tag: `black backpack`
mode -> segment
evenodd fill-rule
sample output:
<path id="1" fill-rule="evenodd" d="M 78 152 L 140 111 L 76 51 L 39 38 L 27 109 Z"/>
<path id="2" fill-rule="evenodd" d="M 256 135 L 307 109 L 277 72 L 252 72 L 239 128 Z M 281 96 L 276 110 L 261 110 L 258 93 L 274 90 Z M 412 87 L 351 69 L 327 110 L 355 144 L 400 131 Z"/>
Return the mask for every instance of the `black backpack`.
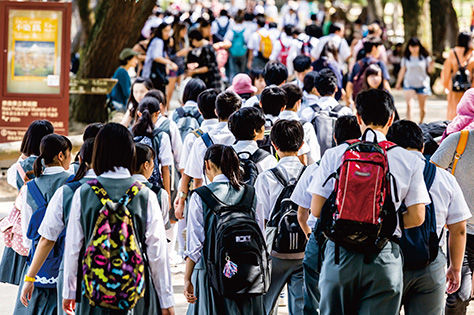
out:
<path id="1" fill-rule="evenodd" d="M 452 90 L 455 92 L 462 92 L 466 91 L 471 88 L 471 79 L 469 70 L 467 70 L 467 66 L 463 67 L 460 63 L 459 59 L 454 49 L 453 48 L 453 52 L 455 56 L 458 66 L 458 71 L 453 75 L 452 80 Z"/>
<path id="2" fill-rule="evenodd" d="M 249 185 L 254 186 L 256 180 L 259 173 L 257 166 L 256 165 L 271 154 L 262 149 L 258 149 L 251 155 L 250 152 L 244 151 L 237 154 L 239 158 L 239 164 L 243 180 L 244 183 Z"/>
<path id="3" fill-rule="evenodd" d="M 411 270 L 422 269 L 434 261 L 437 257 L 439 249 L 439 243 L 442 236 L 438 237 L 437 232 L 437 228 L 435 207 L 430 194 L 431 203 L 425 206 L 425 220 L 421 226 L 408 229 L 403 229 L 403 212 L 406 211 L 406 207 L 403 203 L 399 212 L 400 218 L 400 222 L 402 229 L 402 236 L 400 240 L 400 245 L 404 258 L 404 269 Z M 428 192 L 432 185 L 436 174 L 436 166 L 426 160 L 423 175 L 426 187 Z"/>
<path id="4" fill-rule="evenodd" d="M 264 139 L 260 140 L 259 141 L 258 139 L 257 144 L 259 148 L 264 150 L 271 154 L 272 156 L 276 156 L 276 151 L 273 146 L 271 142 L 270 136 L 271 130 L 273 126 L 273 121 L 267 118 L 265 121 L 270 123 L 269 126 L 265 125 Z"/>
<path id="5" fill-rule="evenodd" d="M 448 121 L 437 121 L 430 123 L 423 123 L 419 125 L 419 126 L 423 133 L 424 143 L 424 151 L 423 153 L 428 160 L 435 152 L 438 149 L 439 145 L 435 139 L 436 138 L 442 136 L 450 122 Z"/>
<path id="6" fill-rule="evenodd" d="M 246 185 L 241 189 L 245 189 L 242 199 L 238 204 L 233 205 L 223 204 L 206 185 L 194 190 L 208 206 L 210 210 L 204 211 L 204 225 L 206 233 L 206 243 L 203 249 L 203 257 L 206 261 L 207 272 L 210 285 L 223 297 L 234 298 L 238 295 L 261 295 L 267 293 L 270 283 L 270 271 L 269 260 L 264 238 L 255 218 L 255 211 L 253 207 L 255 199 L 255 191 L 253 187 Z"/>
<path id="7" fill-rule="evenodd" d="M 305 233 L 301 228 L 297 217 L 298 205 L 290 199 L 293 192 L 299 179 L 307 167 L 304 166 L 298 177 L 287 180 L 282 172 L 276 167 L 270 170 L 279 182 L 284 187 L 279 196 L 273 209 L 272 214 L 267 226 L 270 227 L 276 228 L 274 240 L 273 241 L 272 250 L 281 254 L 290 254 L 303 253 L 305 250 L 307 241 Z"/>

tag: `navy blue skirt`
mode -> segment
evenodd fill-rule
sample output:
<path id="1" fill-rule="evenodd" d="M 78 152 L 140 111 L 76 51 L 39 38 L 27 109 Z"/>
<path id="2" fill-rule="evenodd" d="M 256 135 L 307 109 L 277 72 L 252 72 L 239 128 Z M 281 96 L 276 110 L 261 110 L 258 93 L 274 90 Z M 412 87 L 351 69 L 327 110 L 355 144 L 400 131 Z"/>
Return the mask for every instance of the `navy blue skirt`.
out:
<path id="1" fill-rule="evenodd" d="M 0 265 L 0 282 L 9 283 L 15 285 L 19 285 L 23 281 L 22 276 L 23 269 L 26 264 L 27 256 L 22 256 L 17 253 L 10 247 L 5 247 Z"/>

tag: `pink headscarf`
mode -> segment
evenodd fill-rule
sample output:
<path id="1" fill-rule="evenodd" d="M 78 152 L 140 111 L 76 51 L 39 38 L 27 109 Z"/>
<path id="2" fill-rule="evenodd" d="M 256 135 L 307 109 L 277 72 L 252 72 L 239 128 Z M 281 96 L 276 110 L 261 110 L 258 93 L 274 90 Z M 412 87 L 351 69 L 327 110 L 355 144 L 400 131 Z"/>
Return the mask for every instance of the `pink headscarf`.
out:
<path id="1" fill-rule="evenodd" d="M 449 125 L 448 125 L 444 135 L 443 134 L 443 139 L 450 134 L 466 129 L 470 130 L 474 130 L 474 88 L 471 88 L 465 92 L 457 106 L 457 115 Z"/>

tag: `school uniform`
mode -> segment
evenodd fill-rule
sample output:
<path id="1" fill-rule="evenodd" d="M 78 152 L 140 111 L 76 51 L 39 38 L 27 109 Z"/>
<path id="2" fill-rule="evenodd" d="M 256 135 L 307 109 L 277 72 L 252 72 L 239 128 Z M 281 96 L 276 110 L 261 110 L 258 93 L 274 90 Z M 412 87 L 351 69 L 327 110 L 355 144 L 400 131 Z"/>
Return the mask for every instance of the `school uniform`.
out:
<path id="1" fill-rule="evenodd" d="M 247 45 L 249 50 L 252 50 L 254 58 L 252 62 L 252 68 L 258 68 L 256 67 L 264 68 L 266 64 L 269 60 L 265 60 L 259 53 L 261 48 L 260 45 L 262 37 L 270 36 L 273 46 L 275 45 L 275 40 L 267 28 L 260 28 L 259 29 L 252 33 L 251 34 Z"/>
<path id="2" fill-rule="evenodd" d="M 163 116 L 160 114 L 155 126 L 156 129 L 161 129 L 168 134 L 171 143 L 171 147 L 174 159 L 176 165 L 179 165 L 182 150 L 183 142 L 181 138 L 177 124 L 172 120 L 168 118 Z"/>
<path id="3" fill-rule="evenodd" d="M 38 230 L 39 234 L 46 239 L 52 241 L 56 241 L 64 229 L 67 225 L 73 196 L 75 191 L 68 185 L 64 185 L 55 192 L 48 205 L 42 222 Z M 65 314 L 62 308 L 62 294 L 63 286 L 64 264 L 64 260 L 63 260 L 59 269 L 57 288 L 57 315 Z M 95 172 L 91 169 L 86 172 L 84 177 L 79 182 L 81 185 L 88 181 L 96 178 Z"/>
<path id="4" fill-rule="evenodd" d="M 282 32 L 279 37 L 279 39 L 275 40 L 270 58 L 271 61 L 278 61 L 282 62 L 279 59 L 282 50 L 287 49 L 288 51 L 289 52 L 293 39 L 291 36 L 286 35 L 286 33 Z M 287 66 L 288 62 L 286 65 Z"/>
<path id="5" fill-rule="evenodd" d="M 312 55 L 315 59 L 319 59 L 323 49 L 326 44 L 331 40 L 337 48 L 338 46 L 338 61 L 342 68 L 344 66 L 345 62 L 351 55 L 351 50 L 346 40 L 333 33 L 326 36 L 321 37 Z"/>
<path id="6" fill-rule="evenodd" d="M 315 104 L 322 110 L 326 110 L 341 105 L 334 97 L 328 96 L 323 96 L 325 97 L 320 97 L 313 103 L 303 110 L 301 111 L 300 115 L 301 119 L 305 121 L 310 122 L 315 118 L 316 112 L 311 108 L 308 107 L 310 106 Z M 350 108 L 345 106 L 341 109 L 339 113 L 340 116 L 347 115 L 353 115 L 353 113 L 351 109 Z"/>
<path id="7" fill-rule="evenodd" d="M 311 123 L 305 122 L 307 123 L 302 123 L 304 131 L 304 142 L 309 146 L 309 152 L 306 153 L 308 158 L 308 164 L 312 164 L 321 159 L 320 151 L 320 147 L 316 135 L 314 128 Z M 300 121 L 298 114 L 296 112 L 284 110 L 279 114 L 279 119 L 291 120 L 295 120 Z M 304 154 L 300 149 L 299 154 L 300 155 Z"/>
<path id="8" fill-rule="evenodd" d="M 470 211 L 460 187 L 453 175 L 443 169 L 437 168 L 434 180 L 429 192 L 431 196 L 436 214 L 436 221 L 438 237 L 441 237 L 439 244 L 440 248 L 436 259 L 423 269 L 417 270 L 404 270 L 403 278 L 404 282 L 402 304 L 407 315 L 416 314 L 432 315 L 439 314 L 443 314 L 445 305 L 444 300 L 446 281 L 446 273 L 445 268 L 446 262 L 446 258 L 445 254 L 442 250 L 446 238 L 441 236 L 445 225 L 455 224 L 466 220 L 471 217 Z M 425 161 L 424 156 L 419 152 L 413 152 L 420 160 Z"/>
<path id="9" fill-rule="evenodd" d="M 191 133 L 186 136 L 184 141 L 179 164 L 180 165 L 180 169 L 184 169 L 193 145 L 196 140 L 199 139 L 195 134 Z M 212 130 L 218 123 L 218 119 L 216 118 L 214 119 L 205 119 L 202 123 L 199 129 L 203 132 L 203 134 L 208 132 Z"/>
<path id="10" fill-rule="evenodd" d="M 145 297 L 141 298 L 133 310 L 129 312 L 123 312 L 90 306 L 87 299 L 83 296 L 80 304 L 76 309 L 76 314 L 154 314 L 159 313 L 160 309 L 172 307 L 174 302 L 168 258 L 164 225 L 160 207 L 155 194 L 150 192 L 147 187 L 143 187 L 127 207 L 132 215 L 137 235 L 145 236 L 140 240 L 146 245 L 147 265 L 149 266 L 151 281 L 146 281 Z M 88 184 L 84 184 L 81 188 L 77 190 L 73 197 L 70 215 L 71 220 L 68 221 L 65 245 L 64 280 L 63 299 L 76 299 L 76 292 L 82 288 L 77 288 L 77 272 L 79 267 L 78 262 L 81 249 L 88 245 L 85 240 L 89 240 L 93 233 L 97 218 L 102 205 L 99 199 Z M 112 200 L 118 201 L 136 180 L 132 178 L 128 170 L 122 167 L 117 167 L 114 172 L 110 171 L 104 173 L 97 178 L 103 186 Z"/>
<path id="11" fill-rule="evenodd" d="M 271 314 L 276 305 L 279 296 L 286 283 L 288 286 L 288 303 L 290 315 L 301 314 L 303 309 L 303 267 L 302 265 L 304 253 L 295 254 L 291 254 L 291 257 L 271 251 L 271 257 L 272 261 L 271 280 L 270 288 L 264 298 L 266 314 Z M 258 202 L 262 209 L 265 221 L 270 221 L 276 202 L 280 194 L 284 187 L 280 183 L 271 171 L 267 170 L 258 176 L 255 185 Z M 299 175 L 304 167 L 297 157 L 282 157 L 277 166 L 287 179 L 293 178 Z"/>
<path id="12" fill-rule="evenodd" d="M 14 312 L 15 315 L 24 314 L 56 314 L 57 302 L 57 288 L 44 288 L 35 286 L 31 299 L 27 308 L 20 301 L 21 292 L 24 283 L 23 280 L 20 284 Z M 34 180 L 46 202 L 50 201 L 57 190 L 67 181 L 70 175 L 62 166 L 45 167 L 41 176 Z M 21 190 L 22 192 L 22 225 L 23 241 L 24 245 L 30 248 L 33 245 L 31 240 L 26 237 L 31 217 L 38 207 L 32 195 L 27 186 L 23 186 Z M 48 283 L 57 285 L 57 278 L 46 279 L 36 276 L 36 283 Z M 27 274 L 28 266 L 26 264 L 23 270 L 22 279 Z"/>
<path id="13" fill-rule="evenodd" d="M 256 141 L 252 140 L 240 140 L 233 144 L 232 146 L 237 154 L 244 153 L 242 152 L 247 152 L 252 155 L 259 149 Z M 278 163 L 274 156 L 269 155 L 256 164 L 257 168 L 259 174 L 263 172 L 276 166 Z M 248 158 L 248 155 L 242 154 L 242 157 Z"/>
<path id="14" fill-rule="evenodd" d="M 294 69 L 293 62 L 295 58 L 299 55 L 301 55 L 304 49 L 304 43 L 308 43 L 308 47 L 310 56 L 314 61 L 316 58 L 316 48 L 318 45 L 319 39 L 309 36 L 305 33 L 302 33 L 297 36 L 297 38 L 292 40 L 289 51 L 287 61 L 287 66 L 289 74 L 290 75 L 294 73 Z"/>
<path id="15" fill-rule="evenodd" d="M 231 52 L 229 55 L 229 69 L 230 73 L 229 78 L 232 79 L 236 74 L 241 73 L 247 73 L 247 67 L 246 63 L 247 59 L 247 53 L 242 56 L 233 56 Z M 248 42 L 250 34 L 249 30 L 245 28 L 245 24 L 240 23 L 230 26 L 225 35 L 224 39 L 229 41 L 229 42 L 233 43 L 234 37 L 237 34 L 242 34 L 245 44 Z"/>
<path id="16" fill-rule="evenodd" d="M 305 91 L 303 91 L 303 98 L 301 104 L 301 106 L 298 112 L 298 114 L 302 120 L 303 118 L 300 114 L 307 108 L 312 105 L 317 104 L 319 100 L 319 98 L 317 95 L 311 94 Z"/>
<path id="17" fill-rule="evenodd" d="M 336 252 L 334 241 L 328 240 L 325 244 L 319 286 L 321 293 L 320 308 L 321 314 L 340 314 L 347 313 L 370 314 L 397 314 L 400 310 L 403 282 L 402 270 L 403 264 L 401 251 L 399 245 L 392 241 L 388 242 L 381 252 L 368 262 L 364 262 L 365 255 L 339 247 L 339 264 L 334 264 Z M 392 193 L 392 199 L 396 209 L 400 209 L 402 200 L 407 207 L 417 204 L 430 204 L 430 199 L 423 178 L 424 163 L 416 156 L 401 147 L 395 147 L 387 152 L 389 170 L 396 182 L 398 201 Z M 308 189 L 310 193 L 328 198 L 334 189 L 334 179 L 330 180 L 323 186 L 328 177 L 339 168 L 343 154 L 347 148 L 348 144 L 342 144 L 334 148 L 327 150 L 323 156 L 312 183 Z M 378 142 L 386 140 L 385 134 L 375 130 Z M 400 237 L 402 233 L 398 225 L 393 236 Z M 374 141 L 374 136 L 370 131 L 367 135 L 367 141 Z"/>
<path id="18" fill-rule="evenodd" d="M 205 260 L 202 256 L 203 247 L 206 241 L 206 228 L 205 224 L 204 211 L 209 212 L 206 205 L 198 194 L 191 194 L 188 216 L 186 257 L 192 260 L 196 263 L 192 276 L 192 281 L 194 288 L 194 293 L 197 298 L 196 304 L 189 304 L 187 315 L 219 315 L 223 314 L 232 315 L 259 315 L 264 313 L 263 296 L 250 297 L 246 296 L 233 299 L 223 297 L 209 284 Z M 228 179 L 225 175 L 221 174 L 215 177 L 213 182 L 208 186 L 219 199 L 227 204 L 234 204 L 241 200 L 245 189 L 235 190 L 229 183 Z M 256 220 L 261 228 L 263 219 L 260 212 L 256 211 Z"/>
<path id="19" fill-rule="evenodd" d="M 193 178 L 201 179 L 205 179 L 206 177 L 203 172 L 204 158 L 207 147 L 202 139 L 199 141 L 195 141 L 191 150 L 188 161 L 187 161 L 184 173 L 189 176 Z M 228 127 L 228 122 L 220 122 L 208 133 L 214 145 L 215 144 L 232 145 L 235 141 L 235 137 L 231 132 Z"/>
<path id="20" fill-rule="evenodd" d="M 319 310 L 320 293 L 318 285 L 320 270 L 320 247 L 317 241 L 315 234 L 311 232 L 306 247 L 303 262 L 304 285 L 303 290 L 304 310 L 304 314 L 310 315 L 314 314 L 318 314 Z M 312 194 L 307 191 L 307 190 L 314 178 L 314 174 L 319 166 L 317 162 L 307 167 L 305 171 L 300 178 L 290 199 L 299 206 L 306 209 L 311 209 Z M 310 213 L 307 223 L 313 232 L 318 220 Z"/>

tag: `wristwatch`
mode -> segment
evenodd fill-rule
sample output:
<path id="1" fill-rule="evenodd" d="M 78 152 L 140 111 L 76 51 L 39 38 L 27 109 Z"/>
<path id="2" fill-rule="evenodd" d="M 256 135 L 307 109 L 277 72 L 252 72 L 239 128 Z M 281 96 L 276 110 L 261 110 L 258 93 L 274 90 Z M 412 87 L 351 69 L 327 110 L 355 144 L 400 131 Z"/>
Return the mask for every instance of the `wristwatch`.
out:
<path id="1" fill-rule="evenodd" d="M 182 199 L 186 199 L 188 194 L 182 191 L 179 191 L 178 194 L 178 198 Z"/>

